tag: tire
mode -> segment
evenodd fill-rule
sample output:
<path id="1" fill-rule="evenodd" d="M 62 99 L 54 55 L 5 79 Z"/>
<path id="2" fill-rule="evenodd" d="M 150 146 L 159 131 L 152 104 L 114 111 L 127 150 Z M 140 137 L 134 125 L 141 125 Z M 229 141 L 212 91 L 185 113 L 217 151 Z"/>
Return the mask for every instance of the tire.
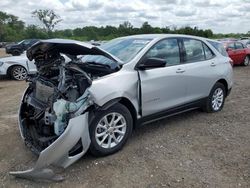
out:
<path id="1" fill-rule="evenodd" d="M 249 56 L 246 56 L 243 63 L 244 66 L 248 66 L 250 62 L 250 60 Z"/>
<path id="2" fill-rule="evenodd" d="M 91 121 L 89 129 L 91 142 L 89 150 L 95 156 L 104 156 L 112 154 L 122 149 L 132 132 L 133 122 L 132 117 L 128 109 L 124 105 L 117 103 L 106 110 L 102 110 L 95 113 L 92 121 Z M 105 121 L 105 117 L 106 119 L 108 121 Z M 113 118 L 113 123 L 111 123 Z"/>
<path id="3" fill-rule="evenodd" d="M 19 80 L 17 81 L 25 80 L 27 77 L 27 70 L 22 66 L 15 66 L 11 68 L 10 75 L 14 80 Z"/>
<path id="4" fill-rule="evenodd" d="M 217 112 L 221 111 L 224 105 L 226 95 L 226 91 L 225 86 L 221 83 L 217 82 L 213 87 L 210 92 L 209 97 L 207 99 L 205 106 L 204 106 L 203 110 L 209 113 Z"/>
<path id="5" fill-rule="evenodd" d="M 11 54 L 14 56 L 18 56 L 22 53 L 18 50 L 14 50 Z"/>

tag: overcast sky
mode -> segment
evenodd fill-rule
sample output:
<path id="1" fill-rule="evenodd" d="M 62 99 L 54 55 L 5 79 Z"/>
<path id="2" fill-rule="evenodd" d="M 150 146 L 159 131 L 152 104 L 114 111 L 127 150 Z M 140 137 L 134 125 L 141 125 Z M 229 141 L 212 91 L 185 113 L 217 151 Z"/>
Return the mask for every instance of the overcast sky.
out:
<path id="1" fill-rule="evenodd" d="M 144 21 L 148 21 L 153 26 L 165 27 L 166 26 L 175 26 L 179 27 L 184 26 L 197 26 L 203 29 L 211 29 L 216 33 L 222 32 L 223 33 L 237 32 L 244 33 L 250 30 L 250 0 L 0 0 L 0 10 L 16 15 L 27 24 L 37 24 L 39 21 L 31 17 L 31 12 L 36 9 L 54 9 L 55 12 L 60 15 L 63 20 L 57 27 L 57 29 L 72 28 L 87 26 L 91 25 L 98 26 L 112 25 L 116 26 L 125 21 L 129 21 L 136 27 L 140 27 Z"/>

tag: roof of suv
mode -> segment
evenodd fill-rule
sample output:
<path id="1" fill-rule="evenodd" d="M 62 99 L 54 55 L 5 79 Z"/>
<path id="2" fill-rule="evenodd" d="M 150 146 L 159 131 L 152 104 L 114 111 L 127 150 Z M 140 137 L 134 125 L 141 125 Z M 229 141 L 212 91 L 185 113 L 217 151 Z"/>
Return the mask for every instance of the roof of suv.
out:
<path id="1" fill-rule="evenodd" d="M 207 38 L 196 36 L 191 35 L 175 34 L 140 34 L 138 35 L 133 35 L 122 37 L 120 38 L 141 38 L 154 39 L 158 39 L 170 37 L 187 37 L 199 39 L 207 39 Z"/>

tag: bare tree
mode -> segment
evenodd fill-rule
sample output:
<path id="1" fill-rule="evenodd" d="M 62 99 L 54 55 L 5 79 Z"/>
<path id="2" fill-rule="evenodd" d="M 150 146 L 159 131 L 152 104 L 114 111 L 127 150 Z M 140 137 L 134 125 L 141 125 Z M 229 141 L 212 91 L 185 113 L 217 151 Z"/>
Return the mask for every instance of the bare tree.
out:
<path id="1" fill-rule="evenodd" d="M 33 16 L 38 18 L 42 23 L 45 27 L 46 31 L 49 32 L 53 31 L 54 27 L 60 22 L 62 21 L 62 20 L 59 15 L 56 14 L 53 10 L 47 9 L 38 9 L 40 10 L 36 10 L 32 12 L 32 14 Z"/>

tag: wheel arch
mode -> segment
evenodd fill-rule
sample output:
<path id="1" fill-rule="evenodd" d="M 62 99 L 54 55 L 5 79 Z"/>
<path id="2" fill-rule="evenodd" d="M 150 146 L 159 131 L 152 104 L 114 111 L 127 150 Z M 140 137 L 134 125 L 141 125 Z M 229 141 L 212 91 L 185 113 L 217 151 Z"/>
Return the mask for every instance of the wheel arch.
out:
<path id="1" fill-rule="evenodd" d="M 133 127 L 134 129 L 137 121 L 137 114 L 136 109 L 133 104 L 128 98 L 124 97 L 117 97 L 119 98 L 112 99 L 104 104 L 104 105 L 97 107 L 95 107 L 95 109 L 93 109 L 93 106 L 91 110 L 105 110 L 114 105 L 117 103 L 119 103 L 125 106 L 129 111 L 132 117 L 133 121 Z M 94 114 L 92 114 L 90 116 L 90 121 L 89 119 L 90 123 L 93 119 L 92 119 Z"/>
<path id="2" fill-rule="evenodd" d="M 124 97 L 123 96 L 119 102 L 122 104 L 127 107 L 130 112 L 133 119 L 133 128 L 135 127 L 137 120 L 137 115 L 136 110 L 134 106 L 130 100 Z"/>
<path id="3" fill-rule="evenodd" d="M 227 97 L 228 93 L 229 90 L 227 81 L 224 79 L 220 79 L 215 83 L 220 83 L 224 85 L 226 91 L 226 95 Z"/>

